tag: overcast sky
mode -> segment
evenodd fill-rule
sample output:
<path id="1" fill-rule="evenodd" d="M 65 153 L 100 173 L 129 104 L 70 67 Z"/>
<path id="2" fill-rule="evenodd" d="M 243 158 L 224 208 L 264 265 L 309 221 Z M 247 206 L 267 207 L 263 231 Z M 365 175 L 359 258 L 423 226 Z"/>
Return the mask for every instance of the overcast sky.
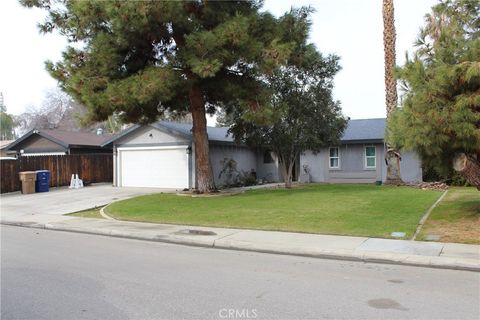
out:
<path id="1" fill-rule="evenodd" d="M 316 44 L 318 49 L 325 54 L 334 53 L 340 56 L 342 69 L 335 79 L 334 97 L 341 101 L 344 114 L 354 119 L 385 117 L 383 71 L 383 53 L 382 34 L 383 30 L 382 11 L 382 0 L 266 0 L 265 9 L 278 16 L 287 11 L 293 6 L 310 5 L 317 9 L 313 17 L 312 33 L 310 41 Z M 44 20 L 45 14 L 42 10 L 22 8 L 16 0 L 0 0 L 0 90 L 3 94 L 8 113 L 21 114 L 29 105 L 40 106 L 46 92 L 57 84 L 45 71 L 44 60 L 58 61 L 61 57 L 61 53 L 67 44 L 63 38 L 56 34 L 40 35 L 36 24 Z M 397 64 L 403 64 L 406 50 L 413 51 L 412 44 L 416 37 L 419 29 L 423 24 L 423 17 L 438 0 L 395 0 L 395 10 L 397 37 Z"/>

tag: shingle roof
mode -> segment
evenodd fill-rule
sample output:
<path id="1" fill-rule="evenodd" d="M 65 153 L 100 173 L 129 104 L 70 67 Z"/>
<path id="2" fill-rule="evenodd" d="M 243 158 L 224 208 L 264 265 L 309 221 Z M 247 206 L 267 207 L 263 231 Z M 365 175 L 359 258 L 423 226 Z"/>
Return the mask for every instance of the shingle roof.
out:
<path id="1" fill-rule="evenodd" d="M 108 134 L 97 135 L 96 133 L 82 132 L 78 132 L 66 131 L 51 129 L 40 129 L 36 130 L 32 130 L 9 145 L 8 148 L 10 150 L 17 145 L 31 136 L 35 134 L 45 138 L 63 146 L 67 148 L 71 146 L 80 146 L 101 147 L 105 141 L 111 139 L 112 135 Z"/>
<path id="2" fill-rule="evenodd" d="M 379 118 L 375 119 L 358 119 L 350 120 L 345 131 L 341 141 L 359 141 L 380 140 L 384 140 L 385 126 L 386 118 Z M 210 141 L 233 142 L 234 140 L 230 133 L 227 137 L 228 127 L 207 127 L 208 135 Z M 192 133 L 191 132 L 192 125 L 190 124 L 165 121 L 161 121 L 156 123 L 156 124 L 181 133 L 190 137 Z"/>
<path id="3" fill-rule="evenodd" d="M 110 134 L 105 134 L 97 135 L 96 133 L 84 132 L 77 132 L 56 130 L 46 129 L 38 130 L 40 135 L 44 136 L 48 136 L 63 142 L 68 145 L 96 146 L 101 146 L 103 142 L 111 138 L 113 136 Z"/>
<path id="4" fill-rule="evenodd" d="M 342 142 L 351 141 L 359 141 L 380 140 L 384 140 L 386 120 L 385 118 L 378 118 L 376 119 L 362 119 L 350 120 L 345 131 L 341 140 Z"/>
<path id="5" fill-rule="evenodd" d="M 360 119 L 350 120 L 342 138 L 341 139 L 342 142 L 349 142 L 378 141 L 384 139 L 385 125 L 385 118 L 379 118 L 377 119 Z M 173 131 L 175 133 L 191 138 L 192 134 L 192 124 L 167 121 L 159 121 L 151 125 L 157 128 L 162 128 Z M 207 127 L 208 136 L 210 141 L 224 142 L 233 143 L 234 141 L 232 134 L 227 135 L 229 127 Z M 140 125 L 135 125 L 128 128 L 117 135 L 103 142 L 104 146 L 122 137 L 140 127 Z"/>
<path id="6" fill-rule="evenodd" d="M 234 140 L 231 134 L 227 136 L 228 131 L 229 127 L 207 127 L 208 136 L 210 141 L 229 142 L 233 142 Z M 190 137 L 192 134 L 191 130 L 192 128 L 192 124 L 182 123 L 167 121 L 160 121 L 156 123 L 156 124 L 181 133 Z"/>

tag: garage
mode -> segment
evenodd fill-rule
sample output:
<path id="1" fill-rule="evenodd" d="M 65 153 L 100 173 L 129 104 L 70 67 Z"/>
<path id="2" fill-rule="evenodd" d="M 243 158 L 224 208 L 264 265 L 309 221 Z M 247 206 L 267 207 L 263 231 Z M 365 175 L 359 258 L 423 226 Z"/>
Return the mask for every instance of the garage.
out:
<path id="1" fill-rule="evenodd" d="M 188 145 L 179 145 L 175 146 L 151 147 L 132 147 L 118 148 L 117 163 L 119 182 L 119 186 L 128 187 L 147 187 L 170 188 L 181 189 L 189 187 L 189 160 Z"/>

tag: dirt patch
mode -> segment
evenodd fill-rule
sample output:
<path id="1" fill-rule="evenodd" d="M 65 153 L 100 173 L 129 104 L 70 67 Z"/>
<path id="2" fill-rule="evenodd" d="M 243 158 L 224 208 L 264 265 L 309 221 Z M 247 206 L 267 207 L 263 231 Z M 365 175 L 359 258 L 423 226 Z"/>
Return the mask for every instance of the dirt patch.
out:
<path id="1" fill-rule="evenodd" d="M 480 216 L 477 217 L 461 219 L 454 222 L 442 220 L 438 221 L 434 221 L 430 220 L 422 232 L 422 239 L 428 234 L 440 235 L 440 242 L 452 242 L 472 244 L 480 244 Z"/>
<path id="2" fill-rule="evenodd" d="M 474 200 L 473 196 L 463 190 L 461 190 L 455 189 L 454 192 L 452 192 L 448 193 L 445 199 L 445 201 L 451 202 L 456 201 L 467 199 L 469 199 Z M 480 193 L 479 191 L 479 195 L 480 197 Z"/>

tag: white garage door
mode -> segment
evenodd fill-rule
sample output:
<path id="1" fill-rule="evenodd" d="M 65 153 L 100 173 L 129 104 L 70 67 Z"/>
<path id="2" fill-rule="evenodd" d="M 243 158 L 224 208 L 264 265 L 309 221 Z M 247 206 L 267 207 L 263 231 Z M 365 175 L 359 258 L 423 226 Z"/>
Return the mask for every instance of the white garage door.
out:
<path id="1" fill-rule="evenodd" d="M 148 187 L 171 188 L 188 188 L 189 177 L 188 172 L 188 161 L 187 146 L 174 146 L 176 147 L 140 148 L 119 148 L 119 182 L 120 186 L 129 187 Z"/>

